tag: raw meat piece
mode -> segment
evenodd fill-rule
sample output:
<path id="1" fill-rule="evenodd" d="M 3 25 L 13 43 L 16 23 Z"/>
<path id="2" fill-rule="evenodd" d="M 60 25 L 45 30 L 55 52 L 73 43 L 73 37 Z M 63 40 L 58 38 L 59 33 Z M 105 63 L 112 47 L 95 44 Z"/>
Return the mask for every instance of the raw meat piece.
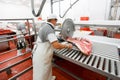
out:
<path id="1" fill-rule="evenodd" d="M 91 41 L 88 40 L 83 38 L 68 38 L 67 41 L 70 42 L 74 43 L 82 53 L 86 55 L 90 55 L 92 51 L 92 45 Z"/>

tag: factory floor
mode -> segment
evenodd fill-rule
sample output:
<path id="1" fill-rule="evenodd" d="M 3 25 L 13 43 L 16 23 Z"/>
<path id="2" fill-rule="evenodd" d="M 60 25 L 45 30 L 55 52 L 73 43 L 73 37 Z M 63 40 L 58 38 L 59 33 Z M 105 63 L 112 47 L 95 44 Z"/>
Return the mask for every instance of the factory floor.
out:
<path id="1" fill-rule="evenodd" d="M 31 56 L 31 52 L 25 53 L 24 55 L 25 50 L 21 51 L 23 52 L 23 55 L 17 56 L 17 52 L 18 51 L 14 50 L 10 52 L 4 53 L 5 52 L 16 48 L 15 44 L 14 46 L 14 41 L 10 41 L 9 44 L 10 48 L 9 46 L 10 49 L 9 50 L 1 51 L 0 54 L 0 64 L 1 62 L 0 67 L 1 70 L 10 66 L 15 63 L 28 57 Z M 32 59 L 29 59 L 17 65 L 10 68 L 8 68 L 12 71 L 9 73 L 7 73 L 7 70 L 5 71 L 0 72 L 0 80 L 7 80 L 12 77 L 18 74 L 27 68 L 31 66 L 32 66 Z M 77 80 L 67 74 L 56 67 L 53 67 L 53 75 L 57 76 L 56 77 L 56 80 Z M 28 71 L 17 78 L 17 80 L 32 80 L 32 72 L 33 74 L 32 69 Z"/>

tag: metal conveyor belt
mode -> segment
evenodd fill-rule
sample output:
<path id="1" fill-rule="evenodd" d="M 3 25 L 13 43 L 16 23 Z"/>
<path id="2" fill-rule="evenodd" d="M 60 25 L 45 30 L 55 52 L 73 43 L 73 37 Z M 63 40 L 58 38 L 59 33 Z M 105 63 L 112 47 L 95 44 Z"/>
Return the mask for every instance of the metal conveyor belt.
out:
<path id="1" fill-rule="evenodd" d="M 80 51 L 75 50 L 71 49 L 71 50 L 66 49 L 56 50 L 54 51 L 54 55 L 69 61 L 83 67 L 95 72 L 96 72 L 107 77 L 107 78 L 111 80 L 111 79 L 114 80 L 120 80 L 120 61 L 118 51 L 116 46 L 106 44 L 98 43 L 93 43 L 93 46 L 92 55 L 88 56 L 83 55 Z"/>

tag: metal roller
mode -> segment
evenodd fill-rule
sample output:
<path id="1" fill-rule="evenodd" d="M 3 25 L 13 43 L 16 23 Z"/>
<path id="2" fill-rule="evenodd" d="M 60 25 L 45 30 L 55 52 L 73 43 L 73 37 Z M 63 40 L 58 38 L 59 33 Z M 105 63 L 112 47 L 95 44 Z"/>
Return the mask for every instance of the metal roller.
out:
<path id="1" fill-rule="evenodd" d="M 87 64 L 89 60 L 91 57 L 92 56 L 88 56 L 83 63 L 86 64 Z"/>
<path id="2" fill-rule="evenodd" d="M 117 70 L 117 76 L 120 77 L 120 62 L 116 62 Z"/>
<path id="3" fill-rule="evenodd" d="M 69 58 L 72 58 L 76 53 L 76 51 L 72 51 L 73 53 L 69 55 Z"/>
<path id="4" fill-rule="evenodd" d="M 99 51 L 96 51 L 97 50 L 100 48 L 101 45 L 103 45 L 102 43 L 101 45 L 98 45 L 99 43 L 98 44 L 97 43 L 93 44 L 94 46 L 93 48 L 96 48 L 96 50 L 93 49 L 95 51 L 92 51 L 93 52 L 92 55 L 89 56 L 87 56 L 83 54 L 79 51 L 71 49 L 70 51 L 69 49 L 62 49 L 62 50 L 55 51 L 56 54 L 55 55 L 76 64 L 91 70 L 95 72 L 100 73 L 101 75 L 104 75 L 110 79 L 113 79 L 113 80 L 120 80 L 120 69 L 119 68 L 120 68 L 120 61 L 119 61 L 119 56 L 118 53 L 117 53 L 118 51 L 116 51 L 116 47 L 111 45 L 111 46 L 107 44 L 104 44 L 106 47 L 107 50 L 103 51 L 102 47 L 101 50 L 98 50 L 102 52 L 98 52 L 102 54 L 100 55 L 98 53 L 96 54 L 95 53 Z M 107 47 L 109 47 L 109 49 L 114 50 L 112 52 L 114 52 L 115 55 L 112 57 L 112 56 L 110 56 L 111 54 L 113 54 L 113 53 L 110 53 L 109 50 L 107 49 Z M 107 53 L 109 53 L 109 55 L 104 57 L 103 55 L 107 55 Z M 95 45 L 97 45 L 97 48 L 95 47 Z M 117 59 L 113 59 L 113 57 Z M 107 52 L 108 51 L 108 52 Z M 106 53 L 105 52 L 106 52 Z"/>
<path id="5" fill-rule="evenodd" d="M 96 69 L 99 59 L 99 57 L 96 57 L 95 62 L 94 61 L 93 67 L 95 67 Z"/>
<path id="6" fill-rule="evenodd" d="M 100 61 L 98 68 L 98 69 L 103 70 L 102 67 L 103 69 L 104 58 L 101 58 Z"/>
<path id="7" fill-rule="evenodd" d="M 108 72 L 109 68 L 108 70 L 109 64 L 109 60 L 107 59 L 105 59 L 105 66 L 104 71 L 108 73 L 109 71 Z"/>
<path id="8" fill-rule="evenodd" d="M 75 60 L 79 55 L 79 54 L 78 50 L 72 58 L 73 59 Z"/>
<path id="9" fill-rule="evenodd" d="M 83 62 L 83 61 L 86 57 L 84 54 L 79 61 L 82 62 Z"/>
<path id="10" fill-rule="evenodd" d="M 78 61 L 79 61 L 79 60 L 82 55 L 83 54 L 79 54 L 79 56 L 74 60 Z"/>
<path id="11" fill-rule="evenodd" d="M 74 54 L 74 50 L 72 50 L 67 54 L 65 55 L 70 58 L 72 58 L 70 56 Z"/>
<path id="12" fill-rule="evenodd" d="M 95 57 L 96 56 L 92 56 L 92 57 L 89 62 L 88 65 L 91 66 L 92 66 L 93 61 Z"/>

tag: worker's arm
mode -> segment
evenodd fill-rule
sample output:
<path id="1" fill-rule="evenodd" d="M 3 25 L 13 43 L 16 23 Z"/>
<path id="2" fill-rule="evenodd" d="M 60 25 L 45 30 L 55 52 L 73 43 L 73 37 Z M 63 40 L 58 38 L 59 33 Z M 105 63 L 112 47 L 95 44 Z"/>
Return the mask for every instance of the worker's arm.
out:
<path id="1" fill-rule="evenodd" d="M 56 38 L 55 34 L 51 33 L 49 34 L 48 35 L 48 39 L 54 48 L 57 49 L 68 48 L 72 48 L 72 45 L 70 44 L 63 44 L 59 43 L 57 37 Z"/>
<path id="2" fill-rule="evenodd" d="M 52 46 L 56 49 L 68 48 L 71 49 L 72 47 L 72 45 L 71 44 L 67 44 L 67 45 L 59 43 L 58 41 L 54 41 L 53 43 L 52 41 Z"/>

